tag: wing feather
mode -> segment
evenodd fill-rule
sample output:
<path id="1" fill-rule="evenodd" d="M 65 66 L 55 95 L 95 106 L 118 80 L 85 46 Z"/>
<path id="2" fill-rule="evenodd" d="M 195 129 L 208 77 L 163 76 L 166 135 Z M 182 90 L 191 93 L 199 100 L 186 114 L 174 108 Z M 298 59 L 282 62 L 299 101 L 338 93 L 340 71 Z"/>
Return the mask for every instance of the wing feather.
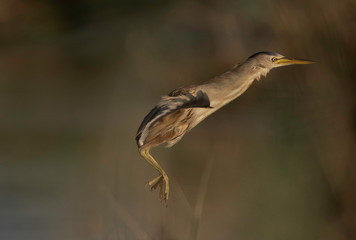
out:
<path id="1" fill-rule="evenodd" d="M 167 96 L 163 96 L 159 102 L 156 107 L 151 110 L 144 119 L 139 128 L 136 135 L 136 139 L 138 147 L 142 147 L 151 127 L 158 121 L 164 117 L 177 111 L 184 108 L 210 108 L 210 102 L 209 97 L 202 90 L 195 92 L 194 88 L 189 90 L 183 88 L 174 91 Z"/>

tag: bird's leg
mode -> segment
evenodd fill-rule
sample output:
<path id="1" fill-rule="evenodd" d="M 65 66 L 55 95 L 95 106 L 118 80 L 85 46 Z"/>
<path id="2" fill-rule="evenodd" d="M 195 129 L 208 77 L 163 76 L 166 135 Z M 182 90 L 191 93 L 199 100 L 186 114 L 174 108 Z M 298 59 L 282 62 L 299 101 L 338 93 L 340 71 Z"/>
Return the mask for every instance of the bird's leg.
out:
<path id="1" fill-rule="evenodd" d="M 148 185 L 149 187 L 150 185 L 151 189 L 156 189 L 159 185 L 160 189 L 160 198 L 163 200 L 168 200 L 169 194 L 169 183 L 167 174 L 164 171 L 160 166 L 150 154 L 148 149 L 142 149 L 140 152 L 141 156 L 153 166 L 160 174 L 160 175 L 149 182 L 148 181 Z"/>

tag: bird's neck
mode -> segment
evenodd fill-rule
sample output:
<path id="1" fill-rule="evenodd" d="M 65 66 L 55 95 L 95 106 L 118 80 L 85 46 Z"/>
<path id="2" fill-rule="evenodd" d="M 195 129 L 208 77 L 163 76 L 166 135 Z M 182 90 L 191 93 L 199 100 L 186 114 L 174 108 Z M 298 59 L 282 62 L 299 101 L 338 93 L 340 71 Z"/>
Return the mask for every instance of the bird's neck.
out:
<path id="1" fill-rule="evenodd" d="M 252 80 L 252 81 L 256 79 L 257 80 L 259 81 L 261 77 L 262 76 L 266 76 L 270 70 L 269 68 L 266 68 L 261 65 L 250 64 L 249 62 L 246 62 L 240 65 L 235 65 L 233 69 L 228 72 L 235 73 L 235 76 L 240 79 L 238 80 L 247 81 Z"/>
<path id="2" fill-rule="evenodd" d="M 261 76 L 266 76 L 269 71 L 269 69 L 258 67 L 253 68 L 247 65 L 243 64 L 236 66 L 231 70 L 215 78 L 207 83 L 211 87 L 207 87 L 208 95 L 210 99 L 211 106 L 219 108 L 230 102 L 238 97 L 242 94 L 248 89 L 255 79 L 259 80 Z"/>

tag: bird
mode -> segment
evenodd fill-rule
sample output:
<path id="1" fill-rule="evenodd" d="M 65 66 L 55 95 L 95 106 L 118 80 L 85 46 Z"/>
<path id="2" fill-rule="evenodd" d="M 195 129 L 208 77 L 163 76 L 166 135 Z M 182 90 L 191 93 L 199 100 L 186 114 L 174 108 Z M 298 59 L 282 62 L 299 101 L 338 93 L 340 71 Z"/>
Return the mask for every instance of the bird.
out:
<path id="1" fill-rule="evenodd" d="M 265 77 L 270 70 L 274 68 L 290 65 L 301 64 L 310 64 L 315 62 L 306 60 L 290 59 L 278 53 L 266 51 L 262 51 L 252 55 L 240 64 L 236 64 L 232 69 L 222 74 L 200 84 L 191 85 L 177 88 L 164 97 L 163 95 L 157 104 L 145 117 L 139 127 L 136 136 L 136 141 L 139 152 L 142 157 L 157 170 L 159 175 L 147 183 L 147 186 L 151 188 L 151 191 L 159 187 L 159 196 L 162 201 L 167 201 L 169 197 L 169 179 L 167 174 L 157 162 L 150 154 L 150 149 L 166 142 L 166 147 L 171 147 L 182 139 L 183 136 L 207 117 L 245 92 L 255 80 L 259 80 L 263 76 Z"/>

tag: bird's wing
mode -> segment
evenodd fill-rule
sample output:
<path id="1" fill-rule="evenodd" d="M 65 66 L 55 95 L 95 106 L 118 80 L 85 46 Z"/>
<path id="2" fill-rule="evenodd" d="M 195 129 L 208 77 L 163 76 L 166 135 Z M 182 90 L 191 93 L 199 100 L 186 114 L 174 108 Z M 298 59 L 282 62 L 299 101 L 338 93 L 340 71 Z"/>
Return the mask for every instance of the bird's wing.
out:
<path id="1" fill-rule="evenodd" d="M 201 90 L 197 91 L 191 88 L 180 88 L 172 92 L 167 96 L 163 96 L 155 108 L 152 109 L 144 119 L 139 128 L 137 132 L 136 137 L 137 144 L 140 148 L 143 145 L 144 141 L 148 134 L 150 129 L 156 122 L 160 120 L 164 117 L 183 108 L 210 108 L 210 101 L 208 95 Z"/>

